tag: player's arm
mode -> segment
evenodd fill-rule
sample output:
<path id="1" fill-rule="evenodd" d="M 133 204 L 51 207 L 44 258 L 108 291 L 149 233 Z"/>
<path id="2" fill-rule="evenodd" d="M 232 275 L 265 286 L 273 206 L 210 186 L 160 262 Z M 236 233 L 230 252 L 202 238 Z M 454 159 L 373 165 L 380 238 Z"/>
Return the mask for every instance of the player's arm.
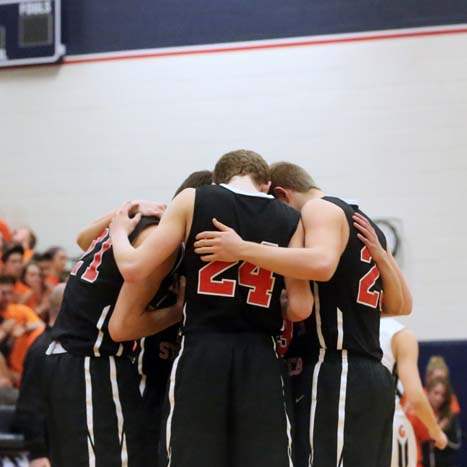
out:
<path id="1" fill-rule="evenodd" d="M 116 208 L 114 210 L 94 221 L 80 231 L 76 239 L 76 242 L 81 249 L 85 251 L 89 248 L 93 240 L 97 238 L 110 224 L 117 210 Z M 144 216 L 152 216 L 161 217 L 166 207 L 166 204 L 148 201 L 143 201 L 131 201 L 129 211 L 131 214 L 139 213 Z"/>
<path id="2" fill-rule="evenodd" d="M 313 306 L 313 296 L 311 292 L 310 284 L 308 280 L 303 280 L 285 277 L 284 279 L 287 295 L 286 318 L 293 322 L 298 321 L 302 321 L 310 316 Z M 304 244 L 304 229 L 301 220 L 298 224 L 297 229 L 289 243 L 289 248 L 303 248 Z"/>
<path id="3" fill-rule="evenodd" d="M 168 207 L 161 219 L 159 225 L 139 247 L 133 247 L 129 241 L 128 236 L 136 225 L 135 221 L 129 217 L 129 210 L 127 205 L 122 206 L 116 213 L 112 220 L 110 231 L 112 240 L 114 256 L 120 271 L 126 282 L 136 282 L 144 280 L 160 265 L 175 252 L 181 243 L 185 240 L 192 218 L 195 195 L 195 190 L 190 188 L 181 192 Z"/>
<path id="4" fill-rule="evenodd" d="M 410 295 L 406 296 L 400 279 L 402 274 L 395 260 L 391 260 L 391 255 L 383 248 L 373 227 L 365 217 L 358 213 L 353 215 L 354 226 L 358 231 L 358 237 L 368 249 L 379 270 L 383 285 L 384 296 L 382 313 L 386 316 L 397 316 L 410 314 L 412 310 L 411 297 L 407 287 L 405 291 Z"/>
<path id="5" fill-rule="evenodd" d="M 124 282 L 119 294 L 114 311 L 109 322 L 109 332 L 113 340 L 117 342 L 138 339 L 159 332 L 181 320 L 181 313 L 179 305 L 155 311 L 147 311 L 147 307 L 152 298 L 156 295 L 162 281 L 170 272 L 176 260 L 177 251 L 155 269 L 152 274 L 142 281 L 135 283 Z M 134 241 L 134 246 L 138 247 L 144 243 L 153 231 L 157 230 L 158 226 L 150 226 L 143 230 Z"/>
<path id="6" fill-rule="evenodd" d="M 305 231 L 305 248 L 281 248 L 245 241 L 232 229 L 215 220 L 212 221 L 219 231 L 209 231 L 198 234 L 195 244 L 195 252 L 201 255 L 201 259 L 206 262 L 213 261 L 233 261 L 244 260 L 268 270 L 278 273 L 286 277 L 309 280 L 326 281 L 330 280 L 336 271 L 342 252 L 345 247 L 343 225 L 345 217 L 342 211 L 337 206 L 320 199 L 309 201 L 302 210 L 302 220 Z"/>
<path id="7" fill-rule="evenodd" d="M 431 437 L 435 442 L 438 449 L 444 449 L 448 440 L 438 424 L 421 382 L 417 366 L 418 358 L 418 344 L 415 336 L 408 330 L 404 329 L 395 335 L 392 340 L 393 352 L 397 362 L 398 374 L 404 388 L 404 393 L 418 418 L 424 423 L 428 430 Z"/>
<path id="8" fill-rule="evenodd" d="M 163 278 L 171 271 L 169 266 L 174 261 L 166 261 L 154 272 L 147 278 L 137 283 L 129 283 L 125 282 L 121 290 L 113 313 L 109 322 L 109 333 L 113 340 L 117 342 L 132 340 L 152 335 L 165 329 L 179 322 L 182 318 L 183 296 L 183 291 L 179 293 L 179 299 L 174 306 L 162 309 L 151 311 L 147 310 L 147 306 L 157 291 Z"/>

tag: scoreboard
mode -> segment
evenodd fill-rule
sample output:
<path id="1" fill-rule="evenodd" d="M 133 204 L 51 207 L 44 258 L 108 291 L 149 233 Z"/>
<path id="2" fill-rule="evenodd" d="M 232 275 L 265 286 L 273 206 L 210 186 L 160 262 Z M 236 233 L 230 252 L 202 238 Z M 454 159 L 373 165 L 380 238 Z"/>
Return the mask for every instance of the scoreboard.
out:
<path id="1" fill-rule="evenodd" d="M 61 0 L 0 0 L 0 67 L 18 66 L 59 62 L 65 53 L 65 48 L 62 42 L 61 17 Z"/>

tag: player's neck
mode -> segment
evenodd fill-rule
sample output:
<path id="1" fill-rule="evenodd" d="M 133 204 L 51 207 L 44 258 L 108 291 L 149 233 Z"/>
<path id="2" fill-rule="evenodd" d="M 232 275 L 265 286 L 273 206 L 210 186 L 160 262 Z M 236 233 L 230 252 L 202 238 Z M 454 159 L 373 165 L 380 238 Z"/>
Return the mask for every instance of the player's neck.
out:
<path id="1" fill-rule="evenodd" d="M 259 192 L 260 190 L 258 186 L 254 183 L 250 176 L 236 176 L 231 179 L 227 185 L 238 190 L 246 192 Z"/>
<path id="2" fill-rule="evenodd" d="M 298 200 L 302 208 L 308 201 L 324 197 L 325 193 L 318 189 L 313 188 L 308 191 L 308 192 L 299 194 L 300 199 Z"/>

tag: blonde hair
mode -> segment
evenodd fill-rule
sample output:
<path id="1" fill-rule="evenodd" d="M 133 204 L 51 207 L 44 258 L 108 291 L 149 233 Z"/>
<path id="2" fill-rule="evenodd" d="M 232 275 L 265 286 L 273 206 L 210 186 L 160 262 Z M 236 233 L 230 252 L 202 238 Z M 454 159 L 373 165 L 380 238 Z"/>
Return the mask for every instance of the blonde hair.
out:
<path id="1" fill-rule="evenodd" d="M 448 380 L 449 378 L 449 368 L 445 360 L 442 356 L 438 355 L 435 355 L 430 358 L 426 368 L 425 377 L 425 381 L 426 379 L 427 383 L 430 378 L 430 375 L 436 370 L 442 370 L 446 372 L 447 378 Z"/>

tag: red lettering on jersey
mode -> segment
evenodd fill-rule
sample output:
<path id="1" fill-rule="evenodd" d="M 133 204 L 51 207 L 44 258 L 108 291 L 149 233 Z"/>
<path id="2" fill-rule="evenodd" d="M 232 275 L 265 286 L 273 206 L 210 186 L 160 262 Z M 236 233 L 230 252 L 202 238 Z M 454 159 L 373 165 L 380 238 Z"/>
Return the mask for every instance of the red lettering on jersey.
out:
<path id="1" fill-rule="evenodd" d="M 70 273 L 71 276 L 75 276 L 76 275 L 83 264 L 83 262 L 82 260 L 78 260 L 74 265 Z"/>
<path id="2" fill-rule="evenodd" d="M 99 274 L 98 270 L 102 262 L 104 253 L 111 248 L 112 245 L 110 237 L 104 242 L 102 243 L 100 249 L 96 252 L 90 265 L 86 269 L 81 278 L 86 281 L 91 283 L 95 282 Z"/>
<path id="3" fill-rule="evenodd" d="M 235 294 L 236 284 L 236 280 L 224 279 L 216 280 L 215 278 L 238 263 L 239 262 L 226 262 L 216 261 L 208 263 L 208 264 L 200 269 L 198 273 L 198 294 L 213 295 L 227 297 L 233 297 Z"/>
<path id="4" fill-rule="evenodd" d="M 272 272 L 266 270 L 245 261 L 239 268 L 238 275 L 239 273 L 239 284 L 246 287 L 250 288 L 247 298 L 247 303 L 253 305 L 268 308 L 271 300 L 272 292 L 275 283 L 275 279 Z"/>
<path id="5" fill-rule="evenodd" d="M 380 291 L 372 291 L 370 290 L 375 284 L 377 280 L 380 276 L 380 272 L 375 264 L 359 281 L 359 287 L 357 301 L 359 303 L 376 309 L 378 307 L 378 303 L 380 299 Z M 361 260 L 366 263 L 371 263 L 372 259 L 371 255 L 367 247 L 365 245 L 361 251 Z"/>

